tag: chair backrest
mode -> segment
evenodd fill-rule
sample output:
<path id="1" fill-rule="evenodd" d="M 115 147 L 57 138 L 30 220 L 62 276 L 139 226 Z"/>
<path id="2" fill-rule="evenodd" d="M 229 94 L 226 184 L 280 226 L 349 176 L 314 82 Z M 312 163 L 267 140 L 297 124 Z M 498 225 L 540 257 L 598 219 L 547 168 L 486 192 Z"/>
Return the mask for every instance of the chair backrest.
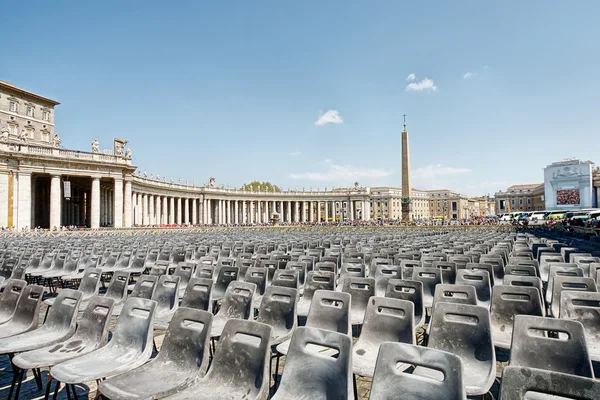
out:
<path id="1" fill-rule="evenodd" d="M 466 393 L 463 383 L 463 370 L 461 358 L 451 353 L 430 348 L 403 343 L 386 342 L 381 345 L 375 368 L 369 400 L 388 400 L 398 398 L 400 393 L 407 398 L 430 399 L 461 400 L 466 399 Z M 442 373 L 444 379 L 440 380 L 408 373 L 400 372 L 397 367 L 400 364 L 407 364 L 435 370 Z"/>
<path id="2" fill-rule="evenodd" d="M 272 334 L 277 337 L 282 336 L 295 329 L 297 325 L 297 317 L 296 306 L 298 294 L 297 289 L 293 288 L 278 286 L 268 286 L 265 292 L 261 304 L 258 316 L 257 321 L 267 324 L 273 328 Z"/>
<path id="3" fill-rule="evenodd" d="M 552 299 L 554 278 L 558 276 L 563 277 L 584 277 L 584 271 L 575 264 L 567 264 L 564 267 L 562 263 L 552 263 L 549 268 L 548 281 L 547 287 L 551 289 L 546 292 L 546 302 L 551 303 Z"/>
<path id="4" fill-rule="evenodd" d="M 77 290 L 69 289 L 63 289 L 58 295 L 48 313 L 45 324 L 49 329 L 58 331 L 65 330 L 70 330 L 74 331 L 76 326 L 76 320 L 80 302 L 84 293 Z"/>
<path id="5" fill-rule="evenodd" d="M 293 261 L 289 261 L 286 265 L 286 269 L 289 270 L 293 270 L 298 271 L 298 275 L 299 285 L 303 286 L 305 282 L 307 273 L 307 265 L 309 265 L 305 262 Z"/>
<path id="6" fill-rule="evenodd" d="M 337 264 L 333 262 L 329 261 L 320 261 L 315 264 L 315 271 L 322 272 L 329 272 L 333 273 L 337 276 Z"/>
<path id="7" fill-rule="evenodd" d="M 335 290 L 335 275 L 330 272 L 324 272 L 310 271 L 307 275 L 307 279 L 305 283 L 304 291 L 303 296 L 303 300 L 311 300 L 316 290 Z"/>
<path id="8" fill-rule="evenodd" d="M 387 341 L 416 344 L 415 336 L 414 309 L 414 304 L 410 301 L 391 298 L 379 297 L 370 297 L 365 314 L 364 321 L 360 336 L 360 342 L 365 340 L 369 343 L 380 344 Z"/>
<path id="9" fill-rule="evenodd" d="M 402 273 L 402 267 L 395 265 L 377 265 L 374 271 L 373 276 L 375 280 L 375 292 L 376 296 L 383 297 L 387 288 L 387 285 L 390 279 L 401 279 Z"/>
<path id="10" fill-rule="evenodd" d="M 600 352 L 600 292 L 564 291 L 561 293 L 560 306 L 560 318 L 578 321 L 583 324 L 587 343 L 590 353 L 594 356 Z"/>
<path id="11" fill-rule="evenodd" d="M 108 341 L 109 325 L 110 320 L 114 306 L 115 300 L 111 298 L 103 296 L 93 296 L 89 301 L 78 323 L 77 329 L 73 339 L 80 339 L 89 343 L 96 343 L 99 347 Z"/>
<path id="12" fill-rule="evenodd" d="M 562 291 L 575 291 L 596 292 L 598 291 L 596 285 L 595 280 L 591 278 L 581 277 L 558 276 L 554 278 L 554 283 L 552 289 L 552 299 L 556 299 L 558 301 L 553 301 L 550 308 L 553 316 L 557 317 L 559 314 L 560 300 Z"/>
<path id="13" fill-rule="evenodd" d="M 157 362 L 173 362 L 179 369 L 193 373 L 199 369 L 202 373 L 207 370 L 209 362 L 209 354 L 210 334 L 213 316 L 212 313 L 202 310 L 184 307 L 180 307 L 175 312 L 171 320 L 159 353 L 156 358 Z"/>
<path id="14" fill-rule="evenodd" d="M 349 293 L 345 293 L 326 290 L 317 290 L 313 296 L 306 322 L 306 327 L 311 327 L 329 330 L 349 335 L 351 334 L 350 313 L 351 298 Z"/>
<path id="15" fill-rule="evenodd" d="M 226 322 L 214 354 L 212 365 L 204 379 L 215 383 L 228 382 L 241 390 L 248 399 L 262 399 L 268 396 L 270 377 L 269 373 L 270 355 L 270 340 L 272 328 L 268 325 L 259 322 L 236 319 L 231 319 Z"/>
<path id="16" fill-rule="evenodd" d="M 274 286 L 279 286 L 292 288 L 297 289 L 299 288 L 299 274 L 297 270 L 293 270 L 277 269 L 274 274 L 271 285 Z"/>
<path id="17" fill-rule="evenodd" d="M 127 293 L 127 288 L 130 276 L 129 272 L 121 271 L 116 271 L 114 274 L 105 294 L 106 297 L 113 298 L 116 302 L 120 302 L 126 297 Z"/>
<path id="18" fill-rule="evenodd" d="M 423 302 L 426 308 L 431 308 L 433 301 L 433 297 L 435 293 L 435 286 L 441 283 L 441 270 L 437 268 L 429 267 L 415 267 L 413 269 L 412 280 L 419 281 L 423 283 Z"/>
<path id="19" fill-rule="evenodd" d="M 181 276 L 171 275 L 164 275 L 160 277 L 155 285 L 155 289 L 150 298 L 157 302 L 156 313 L 158 315 L 163 313 L 174 312 L 178 307 L 179 303 L 178 296 L 181 278 Z"/>
<path id="20" fill-rule="evenodd" d="M 445 302 L 463 304 L 477 305 L 477 297 L 475 287 L 471 285 L 445 284 L 438 284 L 435 289 L 432 308 L 432 315 L 437 303 Z"/>
<path id="21" fill-rule="evenodd" d="M 78 290 L 82 292 L 85 297 L 89 297 L 98 294 L 99 289 L 101 280 L 101 270 L 97 268 L 87 268 L 85 271 L 79 286 Z"/>
<path id="22" fill-rule="evenodd" d="M 213 280 L 206 278 L 192 278 L 188 283 L 183 297 L 181 301 L 181 307 L 193 308 L 196 309 L 212 312 L 212 295 Z"/>
<path id="23" fill-rule="evenodd" d="M 225 292 L 230 283 L 237 280 L 239 273 L 239 267 L 231 266 L 224 266 L 220 268 L 218 274 L 217 279 L 215 283 L 215 291 Z"/>
<path id="24" fill-rule="evenodd" d="M 434 314 L 432 314 L 428 347 L 452 353 L 460 357 L 465 367 L 465 373 L 470 372 L 491 370 L 495 372 L 496 364 L 494 346 L 492 341 L 489 309 L 484 307 L 464 304 L 446 303 L 442 302 L 436 305 Z M 488 390 L 492 384 L 495 377 L 495 373 L 488 375 Z"/>
<path id="25" fill-rule="evenodd" d="M 465 285 L 472 285 L 475 287 L 478 299 L 480 305 L 488 307 L 491 299 L 491 289 L 489 273 L 484 270 L 472 270 L 462 269 L 457 271 L 456 284 Z"/>
<path id="26" fill-rule="evenodd" d="M 542 369 L 593 378 L 593 370 L 585 338 L 583 325 L 578 321 L 522 315 L 515 315 L 511 348 L 510 365 Z"/>
<path id="27" fill-rule="evenodd" d="M 299 327 L 292 336 L 280 385 L 273 399 L 279 400 L 296 398 L 335 399 L 352 399 L 352 379 L 351 352 L 352 342 L 349 336 L 323 329 L 304 327 Z M 307 349 L 310 344 L 336 350 L 336 357 L 323 354 L 316 353 Z"/>
<path id="28" fill-rule="evenodd" d="M 371 297 L 375 296 L 375 278 L 352 277 L 348 277 L 343 281 L 342 292 L 350 294 L 351 298 L 350 310 L 351 316 L 351 322 L 354 324 L 359 324 L 363 321 L 368 302 Z"/>
<path id="29" fill-rule="evenodd" d="M 132 291 L 131 296 L 132 297 L 151 299 L 156 289 L 159 276 L 155 275 L 141 275 L 138 279 Z M 165 276 L 164 274 L 160 277 Z"/>
<path id="30" fill-rule="evenodd" d="M 173 276 L 178 276 L 181 278 L 179 282 L 179 286 L 182 287 L 186 287 L 186 286 L 191 278 L 193 273 L 193 266 L 189 266 L 187 262 L 180 262 L 175 269 Z"/>
<path id="31" fill-rule="evenodd" d="M 263 295 L 267 286 L 268 273 L 268 269 L 264 267 L 251 267 L 247 269 L 246 274 L 244 278 L 244 282 L 252 283 L 256 285 L 255 296 L 259 296 Z"/>
<path id="32" fill-rule="evenodd" d="M 129 350 L 134 349 L 141 354 L 151 354 L 153 346 L 153 326 L 155 313 L 157 304 L 154 300 L 136 297 L 131 297 L 126 300 L 115 327 L 112 338 L 107 346 Z"/>
<path id="33" fill-rule="evenodd" d="M 425 317 L 425 309 L 423 301 L 423 284 L 421 281 L 417 281 L 398 279 L 390 279 L 386 290 L 385 297 L 411 301 L 414 305 L 415 326 L 420 326 L 423 324 Z"/>
<path id="34" fill-rule="evenodd" d="M 536 267 L 529 265 L 514 265 L 508 264 L 505 269 L 505 273 L 504 282 L 506 281 L 506 275 L 528 276 L 532 276 L 537 277 L 538 273 Z"/>
<path id="35" fill-rule="evenodd" d="M 492 295 L 491 308 L 490 315 L 494 341 L 498 347 L 506 348 L 510 347 L 512 336 L 514 319 L 515 315 L 523 314 L 521 315 L 545 316 L 545 309 L 538 288 L 534 287 L 504 285 L 494 287 Z"/>
<path id="36" fill-rule="evenodd" d="M 214 278 L 214 271 L 215 267 L 211 265 L 199 264 L 198 265 L 195 273 L 195 277 L 200 278 L 205 278 L 213 280 Z"/>
<path id="37" fill-rule="evenodd" d="M 517 366 L 507 366 L 503 368 L 501 391 L 501 400 L 512 400 L 533 399 L 534 397 L 540 399 L 564 399 L 595 400 L 600 398 L 600 381 L 589 378 L 534 368 L 530 368 Z"/>
<path id="38" fill-rule="evenodd" d="M 24 288 L 27 286 L 27 282 L 24 280 L 20 280 L 8 279 L 6 283 L 2 296 L 0 300 L 0 316 L 2 317 L 0 321 L 3 322 L 11 318 L 14 313 L 19 299 L 22 293 Z"/>
<path id="39" fill-rule="evenodd" d="M 476 270 L 487 271 L 490 281 L 490 286 L 493 287 L 495 283 L 494 278 L 495 280 L 494 271 L 494 267 L 492 264 L 488 263 L 467 263 L 466 265 L 466 269 L 469 270 Z M 502 280 L 498 283 L 502 284 Z"/>
<path id="40" fill-rule="evenodd" d="M 231 283 L 228 287 L 223 298 L 221 308 L 217 314 L 224 315 L 228 318 L 249 319 L 252 315 L 252 300 L 257 286 L 253 283 L 236 281 Z"/>
<path id="41" fill-rule="evenodd" d="M 433 268 L 437 268 L 441 270 L 442 283 L 454 284 L 456 276 L 456 263 L 452 262 L 444 261 L 435 261 L 431 264 Z"/>
<path id="42" fill-rule="evenodd" d="M 313 256 L 303 255 L 302 255 L 298 257 L 298 261 L 307 263 L 307 272 L 309 272 L 313 270 L 314 269 L 315 259 Z"/>
<path id="43" fill-rule="evenodd" d="M 35 285 L 27 285 L 23 290 L 17 302 L 14 314 L 11 322 L 19 325 L 25 329 L 22 332 L 28 331 L 37 327 L 39 323 L 39 319 L 38 316 L 44 290 L 43 286 Z"/>
<path id="44" fill-rule="evenodd" d="M 549 270 L 551 263 L 565 263 L 564 257 L 558 254 L 554 253 L 552 254 L 545 254 L 541 256 L 540 261 L 540 266 L 539 268 L 540 276 L 543 282 L 547 282 L 548 278 Z"/>

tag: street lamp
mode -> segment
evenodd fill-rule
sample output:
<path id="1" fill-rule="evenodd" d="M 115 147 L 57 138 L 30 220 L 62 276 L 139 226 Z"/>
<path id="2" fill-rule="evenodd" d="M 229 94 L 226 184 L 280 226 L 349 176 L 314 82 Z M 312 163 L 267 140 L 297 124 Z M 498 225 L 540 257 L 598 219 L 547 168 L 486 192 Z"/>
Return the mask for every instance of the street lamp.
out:
<path id="1" fill-rule="evenodd" d="M 445 225 L 445 219 L 447 211 L 447 201 L 448 200 L 444 199 L 443 204 L 442 226 Z"/>

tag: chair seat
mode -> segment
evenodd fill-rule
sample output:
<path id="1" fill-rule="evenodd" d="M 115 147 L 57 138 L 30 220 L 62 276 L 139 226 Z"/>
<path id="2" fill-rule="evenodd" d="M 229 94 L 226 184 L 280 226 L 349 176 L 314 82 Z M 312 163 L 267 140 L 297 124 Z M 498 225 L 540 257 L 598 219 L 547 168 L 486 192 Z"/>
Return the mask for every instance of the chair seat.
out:
<path id="1" fill-rule="evenodd" d="M 67 339 L 75 333 L 75 326 L 70 329 L 53 329 L 44 325 L 38 329 L 3 339 L 0 339 L 0 354 L 15 353 L 23 352 L 36 349 L 57 343 Z"/>
<path id="2" fill-rule="evenodd" d="M 69 340 L 39 349 L 22 353 L 13 357 L 13 363 L 18 367 L 24 370 L 46 367 L 51 367 L 59 363 L 90 353 L 98 348 L 98 343 L 87 341 L 77 337 L 72 337 Z"/>
<path id="3" fill-rule="evenodd" d="M 354 345 L 352 351 L 352 366 L 354 374 L 365 377 L 373 377 L 376 363 L 379 352 L 379 346 L 374 346 L 367 342 L 358 340 Z M 403 372 L 411 366 L 410 364 L 403 364 L 395 366 L 398 372 Z"/>
<path id="4" fill-rule="evenodd" d="M 51 369 L 51 375 L 59 381 L 69 384 L 73 384 L 95 380 L 125 372 L 142 365 L 150 358 L 151 353 L 140 353 L 133 349 L 126 351 L 121 348 L 119 352 L 112 348 L 104 347 L 96 351 L 70 361 L 58 364 Z"/>

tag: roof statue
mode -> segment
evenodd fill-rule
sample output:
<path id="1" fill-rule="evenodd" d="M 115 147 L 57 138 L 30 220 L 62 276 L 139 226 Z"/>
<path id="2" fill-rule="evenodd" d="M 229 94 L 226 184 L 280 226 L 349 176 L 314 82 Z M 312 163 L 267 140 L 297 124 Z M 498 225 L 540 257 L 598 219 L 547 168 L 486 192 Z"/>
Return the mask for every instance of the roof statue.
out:
<path id="1" fill-rule="evenodd" d="M 59 148 L 62 142 L 62 140 L 59 136 L 58 133 L 55 133 L 54 136 L 53 141 L 54 147 Z"/>
<path id="2" fill-rule="evenodd" d="M 91 143 L 92 153 L 99 153 L 99 141 L 97 139 L 93 139 L 95 140 Z"/>

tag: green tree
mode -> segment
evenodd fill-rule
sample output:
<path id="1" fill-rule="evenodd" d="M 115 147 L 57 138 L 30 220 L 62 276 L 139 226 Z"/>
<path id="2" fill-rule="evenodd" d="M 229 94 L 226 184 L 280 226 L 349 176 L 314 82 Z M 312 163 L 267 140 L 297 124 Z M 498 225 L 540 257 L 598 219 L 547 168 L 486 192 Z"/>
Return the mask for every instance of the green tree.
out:
<path id="1" fill-rule="evenodd" d="M 257 191 L 266 192 L 264 191 L 273 192 L 281 192 L 281 190 L 278 186 L 268 182 L 253 181 L 244 185 L 243 184 L 242 189 L 248 191 L 252 190 L 253 191 Z"/>

